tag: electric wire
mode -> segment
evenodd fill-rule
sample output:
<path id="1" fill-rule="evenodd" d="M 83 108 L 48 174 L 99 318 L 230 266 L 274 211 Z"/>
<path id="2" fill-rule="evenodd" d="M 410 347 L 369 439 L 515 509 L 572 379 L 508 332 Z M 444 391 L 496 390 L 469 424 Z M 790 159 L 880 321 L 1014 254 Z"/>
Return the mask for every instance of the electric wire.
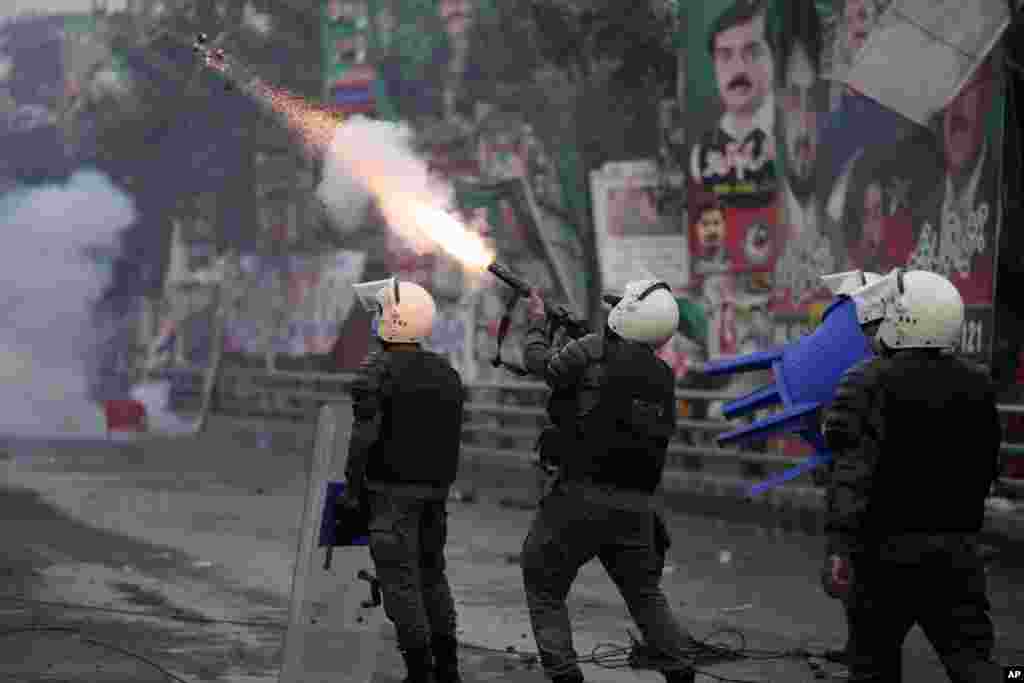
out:
<path id="1" fill-rule="evenodd" d="M 692 668 L 705 676 L 724 683 L 761 683 L 755 679 L 727 677 L 707 670 L 700 660 L 726 661 L 784 659 L 824 659 L 824 653 L 815 653 L 805 649 L 776 650 L 747 648 L 745 637 L 739 629 L 728 627 L 714 630 L 704 639 L 695 639 L 695 647 L 686 653 L 691 659 L 687 661 L 641 660 L 637 652 L 643 647 L 630 632 L 633 644 L 626 646 L 613 643 L 600 643 L 593 648 L 589 655 L 581 656 L 561 667 L 556 667 L 547 672 L 553 675 L 573 671 L 579 664 L 587 664 L 606 669 L 650 669 L 668 671 Z M 78 610 L 198 624 L 220 624 L 272 630 L 283 632 L 287 630 L 286 623 L 267 620 L 237 620 L 191 616 L 183 614 L 156 614 L 142 610 L 108 607 L 71 602 L 34 599 L 22 595 L 2 594 L 0 601 L 20 603 L 27 609 L 33 606 Z M 145 656 L 106 642 L 83 635 L 80 627 L 36 625 L 0 631 L 0 638 L 29 633 L 74 635 L 82 642 L 117 652 L 147 664 L 176 683 L 187 683 Z M 530 668 L 538 664 L 538 655 L 534 652 L 519 650 L 513 647 L 501 649 L 460 641 L 460 647 L 470 651 L 483 652 L 518 661 Z M 739 647 L 730 647 L 713 641 L 722 634 L 731 634 L 739 639 Z"/>
<path id="2" fill-rule="evenodd" d="M 817 652 L 807 648 L 776 649 L 748 647 L 743 631 L 735 627 L 721 627 L 709 633 L 704 639 L 695 639 L 695 647 L 686 654 L 693 658 L 690 662 L 674 663 L 664 660 L 642 662 L 638 656 L 644 646 L 629 632 L 632 643 L 629 647 L 607 642 L 596 645 L 589 655 L 580 657 L 564 666 L 551 670 L 553 674 L 571 671 L 579 664 L 590 664 L 608 669 L 631 668 L 669 670 L 688 667 L 701 660 L 732 661 L 764 661 L 788 659 L 801 659 L 809 661 L 826 659 L 824 652 Z M 219 624 L 283 632 L 287 630 L 287 623 L 267 619 L 255 620 L 239 620 L 192 616 L 181 613 L 161 614 L 135 609 L 118 608 L 63 601 L 37 599 L 15 594 L 0 594 L 0 602 L 21 603 L 26 610 L 33 606 L 77 610 L 206 625 Z M 509 647 L 501 649 L 460 641 L 460 647 L 470 651 L 483 652 L 514 659 L 531 666 L 537 663 L 538 653 Z M 0 631 L 0 637 L 31 631 L 81 633 L 77 628 L 54 626 L 35 626 Z M 694 666 L 701 674 L 723 681 L 742 680 L 722 677 L 698 666 Z M 732 635 L 739 643 L 731 646 L 715 641 L 725 635 Z M 1016 656 L 1024 655 L 1024 648 L 1004 648 L 1000 651 Z M 151 664 L 145 657 L 111 646 L 116 650 Z M 83 641 L 103 647 L 107 645 L 101 641 L 83 639 Z"/>
<path id="3" fill-rule="evenodd" d="M 158 671 L 169 680 L 178 683 L 189 683 L 169 671 L 151 659 L 145 656 L 113 644 L 91 638 L 82 634 L 81 630 L 73 627 L 38 625 L 4 630 L 0 632 L 0 639 L 27 633 L 45 634 L 54 634 L 58 633 L 70 636 L 83 643 L 116 652 L 126 657 L 140 661 Z"/>

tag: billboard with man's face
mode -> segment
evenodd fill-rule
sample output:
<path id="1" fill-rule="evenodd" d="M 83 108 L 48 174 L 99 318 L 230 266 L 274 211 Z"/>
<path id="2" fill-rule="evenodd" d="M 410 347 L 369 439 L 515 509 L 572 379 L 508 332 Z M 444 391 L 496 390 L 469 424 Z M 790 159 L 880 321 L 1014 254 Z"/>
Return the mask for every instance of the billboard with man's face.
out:
<path id="1" fill-rule="evenodd" d="M 978 360 L 985 361 L 991 349 L 992 315 L 1001 202 L 1000 188 L 1003 105 L 1001 61 L 995 53 L 977 66 L 952 100 L 932 113 L 926 124 L 910 120 L 842 80 L 871 43 L 872 31 L 895 25 L 911 0 L 724 0 L 688 8 L 687 77 L 690 211 L 693 281 L 700 284 L 711 274 L 738 280 L 724 291 L 744 292 L 742 280 L 768 287 L 777 341 L 785 341 L 810 329 L 831 295 L 820 286 L 822 274 L 856 268 L 884 273 L 895 267 L 928 269 L 945 275 L 959 288 L 968 309 L 961 350 Z M 761 264 L 746 258 L 749 245 L 760 245 Z M 759 270 L 771 272 L 767 278 L 747 276 Z"/>
<path id="2" fill-rule="evenodd" d="M 710 358 L 739 352 L 741 339 L 762 337 L 748 335 L 749 317 L 736 314 L 765 299 L 784 241 L 780 232 L 778 148 L 776 140 L 776 100 L 773 84 L 776 60 L 771 3 L 746 0 L 719 0 L 687 5 L 686 104 L 687 113 L 685 158 L 691 278 L 694 299 L 701 302 L 708 316 L 708 338 L 702 341 Z"/>
<path id="3" fill-rule="evenodd" d="M 741 0 L 705 3 L 687 10 L 692 32 L 688 61 L 688 91 L 691 104 L 697 99 L 702 106 L 691 109 L 688 173 L 691 184 L 726 198 L 728 203 L 739 206 L 761 205 L 772 200 L 775 190 L 772 75 L 774 59 L 768 23 L 770 4 Z"/>

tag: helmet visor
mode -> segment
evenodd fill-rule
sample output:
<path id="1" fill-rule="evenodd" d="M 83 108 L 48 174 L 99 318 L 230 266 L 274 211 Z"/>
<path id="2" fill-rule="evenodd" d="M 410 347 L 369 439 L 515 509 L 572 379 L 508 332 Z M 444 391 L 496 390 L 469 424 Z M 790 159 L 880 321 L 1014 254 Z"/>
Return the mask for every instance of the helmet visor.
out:
<path id="1" fill-rule="evenodd" d="M 380 305 L 379 296 L 390 288 L 394 288 L 397 301 L 397 289 L 398 283 L 396 278 L 389 278 L 384 280 L 371 281 L 360 283 L 355 283 L 353 286 L 360 302 L 366 311 L 372 313 L 377 312 Z"/>

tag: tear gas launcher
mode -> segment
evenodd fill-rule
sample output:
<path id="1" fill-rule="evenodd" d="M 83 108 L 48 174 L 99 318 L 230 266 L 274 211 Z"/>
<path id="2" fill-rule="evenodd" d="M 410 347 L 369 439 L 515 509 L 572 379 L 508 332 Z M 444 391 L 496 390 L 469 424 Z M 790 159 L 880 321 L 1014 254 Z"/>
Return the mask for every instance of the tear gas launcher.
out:
<path id="1" fill-rule="evenodd" d="M 533 288 L 530 284 L 516 275 L 508 268 L 494 261 L 486 268 L 489 272 L 509 286 L 512 290 L 505 312 L 499 324 L 496 353 L 492 363 L 492 367 L 502 367 L 519 376 L 525 376 L 530 373 L 522 368 L 501 360 L 501 347 L 511 323 L 511 312 L 521 298 L 528 298 Z M 564 331 L 569 338 L 576 339 L 591 332 L 586 322 L 575 315 L 564 306 L 545 301 L 545 309 L 548 321 L 548 335 L 550 341 L 559 330 Z"/>

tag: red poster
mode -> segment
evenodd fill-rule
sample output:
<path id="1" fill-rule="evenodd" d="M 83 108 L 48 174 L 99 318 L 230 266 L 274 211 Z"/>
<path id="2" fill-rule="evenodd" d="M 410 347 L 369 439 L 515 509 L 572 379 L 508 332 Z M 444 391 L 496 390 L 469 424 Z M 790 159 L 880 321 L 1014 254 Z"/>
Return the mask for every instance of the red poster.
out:
<path id="1" fill-rule="evenodd" d="M 711 195 L 699 191 L 691 194 L 690 254 L 693 283 L 698 284 L 710 275 L 729 273 L 768 273 L 773 272 L 784 238 L 780 233 L 778 207 L 774 204 L 757 207 L 726 206 Z"/>

